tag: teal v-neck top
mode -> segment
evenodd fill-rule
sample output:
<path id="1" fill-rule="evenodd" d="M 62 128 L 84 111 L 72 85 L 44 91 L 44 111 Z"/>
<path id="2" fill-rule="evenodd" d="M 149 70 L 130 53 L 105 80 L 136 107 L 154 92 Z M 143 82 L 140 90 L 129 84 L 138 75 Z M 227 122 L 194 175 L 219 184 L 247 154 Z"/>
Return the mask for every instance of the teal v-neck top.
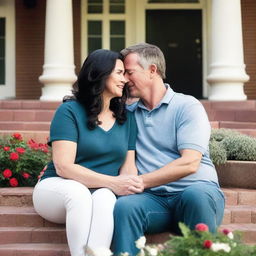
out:
<path id="1" fill-rule="evenodd" d="M 50 136 L 49 145 L 54 141 L 63 140 L 72 141 L 77 143 L 77 150 L 75 159 L 75 163 L 99 173 L 113 176 L 117 176 L 126 156 L 128 150 L 135 150 L 135 146 L 137 133 L 137 128 L 134 114 L 130 112 L 127 113 L 127 120 L 122 126 L 116 121 L 110 130 L 106 131 L 98 126 L 93 130 L 89 130 L 87 127 L 87 115 L 83 106 L 76 101 L 67 101 L 58 107 L 53 118 L 50 129 Z M 52 160 L 40 180 L 51 177 L 58 177 L 55 167 Z"/>

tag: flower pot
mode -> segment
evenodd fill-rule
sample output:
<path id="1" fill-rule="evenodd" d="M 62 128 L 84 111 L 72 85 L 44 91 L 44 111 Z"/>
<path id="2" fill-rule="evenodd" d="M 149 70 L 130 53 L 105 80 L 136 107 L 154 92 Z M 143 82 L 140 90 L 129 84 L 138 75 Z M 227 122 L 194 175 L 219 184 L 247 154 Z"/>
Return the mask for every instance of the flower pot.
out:
<path id="1" fill-rule="evenodd" d="M 217 165 L 216 168 L 218 174 L 220 186 L 223 187 L 246 188 L 251 189 L 256 189 L 256 161 L 236 161 L 230 160 L 225 163 L 226 164 Z"/>

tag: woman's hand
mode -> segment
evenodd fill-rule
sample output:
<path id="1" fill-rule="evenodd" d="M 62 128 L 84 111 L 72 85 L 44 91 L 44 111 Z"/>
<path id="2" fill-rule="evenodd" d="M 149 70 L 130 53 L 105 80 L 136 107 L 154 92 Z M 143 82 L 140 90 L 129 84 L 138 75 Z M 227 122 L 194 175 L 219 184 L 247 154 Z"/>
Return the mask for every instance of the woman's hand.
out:
<path id="1" fill-rule="evenodd" d="M 141 177 L 136 175 L 118 175 L 120 176 L 113 177 L 113 181 L 110 187 L 110 188 L 115 194 L 120 196 L 123 195 L 128 195 L 132 194 L 139 193 L 143 192 L 144 188 L 144 186 L 143 181 Z"/>

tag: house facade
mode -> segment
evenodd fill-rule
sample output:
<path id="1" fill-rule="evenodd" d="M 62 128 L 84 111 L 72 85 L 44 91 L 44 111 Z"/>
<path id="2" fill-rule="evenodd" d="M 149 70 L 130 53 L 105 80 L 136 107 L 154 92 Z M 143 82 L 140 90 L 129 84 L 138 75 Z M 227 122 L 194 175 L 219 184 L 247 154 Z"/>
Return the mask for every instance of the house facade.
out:
<path id="1" fill-rule="evenodd" d="M 99 48 L 111 49 L 118 51 L 127 46 L 141 42 L 146 42 L 158 45 L 165 54 L 167 66 L 167 81 L 175 91 L 193 95 L 199 99 L 222 100 L 235 100 L 256 99 L 256 0 L 250 0 L 81 0 L 0 0 L 0 99 L 22 99 L 61 100 L 63 96 L 70 93 L 70 88 L 75 81 L 80 68 L 88 53 Z"/>

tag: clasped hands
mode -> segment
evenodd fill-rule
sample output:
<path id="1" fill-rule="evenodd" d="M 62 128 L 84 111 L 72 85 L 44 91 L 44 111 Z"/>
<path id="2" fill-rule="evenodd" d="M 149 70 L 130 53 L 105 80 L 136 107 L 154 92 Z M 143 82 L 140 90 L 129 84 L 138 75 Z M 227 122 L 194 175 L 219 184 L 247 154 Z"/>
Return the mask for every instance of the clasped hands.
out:
<path id="1" fill-rule="evenodd" d="M 133 175 L 120 175 L 118 176 L 112 178 L 114 178 L 114 182 L 112 184 L 111 188 L 113 192 L 117 195 L 121 196 L 122 195 L 129 195 L 138 193 L 142 193 L 144 191 L 144 187 L 143 178 L 142 180 L 141 176 Z"/>

